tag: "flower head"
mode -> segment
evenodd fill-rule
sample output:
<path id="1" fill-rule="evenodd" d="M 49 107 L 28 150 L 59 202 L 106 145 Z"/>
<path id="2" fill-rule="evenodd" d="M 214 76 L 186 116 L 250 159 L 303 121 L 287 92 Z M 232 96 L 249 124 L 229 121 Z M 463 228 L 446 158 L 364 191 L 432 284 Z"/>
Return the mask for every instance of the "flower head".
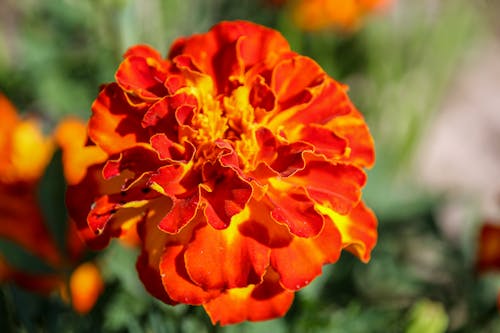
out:
<path id="1" fill-rule="evenodd" d="M 373 165 L 374 153 L 372 138 L 362 117 L 348 98 L 345 87 L 332 79 L 312 60 L 291 51 L 287 41 L 276 31 L 248 22 L 221 22 L 206 33 L 176 40 L 166 59 L 149 46 L 141 45 L 129 48 L 116 73 L 116 81 L 103 87 L 93 105 L 88 130 L 91 146 L 99 147 L 110 157 L 90 165 L 82 180 L 68 187 L 67 199 L 70 214 L 93 247 L 104 247 L 112 237 L 124 237 L 135 228 L 140 238 L 141 253 L 137 262 L 138 273 L 146 288 L 151 294 L 169 304 L 184 303 L 203 306 L 214 323 L 228 324 L 248 320 L 262 320 L 282 316 L 289 308 L 295 291 L 305 286 L 320 274 L 324 264 L 336 262 L 343 248 L 351 251 L 363 261 L 368 261 L 377 236 L 375 215 L 361 202 L 361 189 L 367 180 L 363 168 Z"/>

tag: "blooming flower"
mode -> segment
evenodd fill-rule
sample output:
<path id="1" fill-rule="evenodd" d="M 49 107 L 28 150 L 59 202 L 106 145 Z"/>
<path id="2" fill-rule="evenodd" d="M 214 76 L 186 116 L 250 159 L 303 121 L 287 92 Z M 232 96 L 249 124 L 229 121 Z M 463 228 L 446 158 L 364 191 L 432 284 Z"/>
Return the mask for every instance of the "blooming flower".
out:
<path id="1" fill-rule="evenodd" d="M 109 156 L 106 161 L 90 164 L 84 178 L 68 188 L 67 197 L 69 212 L 89 243 L 96 248 L 104 247 L 112 237 L 125 237 L 134 228 L 139 233 L 141 253 L 136 264 L 140 279 L 151 294 L 169 304 L 183 303 L 204 306 L 213 323 L 228 324 L 247 320 L 256 321 L 282 316 L 290 306 L 295 292 L 308 284 L 321 273 L 322 265 L 335 262 L 345 248 L 367 263 L 377 238 L 375 215 L 361 202 L 361 190 L 367 180 L 363 168 L 371 166 L 374 160 L 373 142 L 365 122 L 346 94 L 346 87 L 333 80 L 313 60 L 291 51 L 287 41 L 276 31 L 249 22 L 237 21 L 217 24 L 209 32 L 175 40 L 167 58 L 145 45 L 134 46 L 127 51 L 116 73 L 116 82 L 105 85 L 94 102 L 88 127 L 89 147 L 99 147 Z"/>
<path id="2" fill-rule="evenodd" d="M 387 6 L 392 0 L 297 0 L 290 3 L 292 18 L 301 29 L 313 31 L 334 27 L 344 30 L 352 30 L 358 27 L 362 20 L 367 14 L 381 9 Z"/>
<path id="3" fill-rule="evenodd" d="M 20 247 L 44 263 L 48 267 L 47 271 L 31 271 L 17 267 L 11 261 L 9 252 L 0 254 L 0 282 L 13 282 L 26 289 L 44 294 L 58 291 L 67 296 L 65 270 L 72 270 L 76 268 L 70 279 L 86 280 L 85 288 L 71 288 L 68 298 L 76 311 L 84 313 L 91 309 L 102 289 L 102 280 L 94 263 L 85 263 L 83 267 L 95 267 L 91 273 L 89 268 L 85 271 L 77 264 L 84 251 L 84 243 L 79 239 L 76 229 L 70 223 L 66 236 L 66 248 L 61 252 L 46 225 L 38 201 L 37 191 L 39 182 L 53 154 L 55 146 L 54 138 L 44 136 L 41 131 L 39 122 L 34 119 L 20 119 L 11 103 L 0 93 L 0 162 L 0 238 Z M 85 126 L 80 124 L 84 131 L 83 138 L 85 138 Z"/>

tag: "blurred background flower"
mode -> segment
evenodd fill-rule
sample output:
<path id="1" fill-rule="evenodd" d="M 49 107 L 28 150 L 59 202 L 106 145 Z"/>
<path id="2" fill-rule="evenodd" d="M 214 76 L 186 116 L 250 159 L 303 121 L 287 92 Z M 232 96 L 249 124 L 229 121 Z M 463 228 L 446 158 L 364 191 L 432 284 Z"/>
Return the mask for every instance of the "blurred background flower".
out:
<path id="1" fill-rule="evenodd" d="M 48 168 L 56 148 L 56 143 L 52 136 L 43 134 L 41 120 L 34 118 L 22 119 L 13 106 L 4 96 L 0 94 L 0 113 L 2 120 L 0 166 L 1 164 L 0 181 L 0 283 L 13 283 L 24 289 L 45 295 L 56 294 L 64 301 L 72 305 L 77 313 L 86 313 L 90 311 L 102 290 L 103 284 L 100 272 L 94 263 L 89 262 L 79 265 L 84 256 L 85 246 L 77 234 L 75 226 L 59 218 L 65 214 L 56 215 L 44 214 L 44 209 L 54 209 L 48 205 L 57 205 L 64 211 L 63 204 L 55 202 L 45 205 L 39 196 L 51 193 L 39 193 L 44 174 L 51 172 Z M 47 200 L 56 201 L 56 196 Z M 66 136 L 65 140 L 74 139 Z"/>
<path id="2" fill-rule="evenodd" d="M 299 28 L 310 31 L 315 31 L 325 29 L 336 29 L 340 32 L 352 32 L 360 27 L 366 15 L 372 14 L 385 8 L 390 4 L 391 0 L 294 0 L 289 0 L 286 3 L 290 12 L 290 18 Z"/>
<path id="3" fill-rule="evenodd" d="M 134 248 L 113 242 L 99 258 L 107 288 L 92 312 L 81 319 L 52 298 L 41 299 L 10 284 L 2 286 L 0 296 L 0 332 L 44 326 L 62 330 L 85 331 L 97 328 L 102 331 L 159 332 L 257 331 L 294 332 L 392 332 L 425 330 L 431 332 L 494 332 L 500 330 L 500 320 L 496 304 L 500 276 L 494 273 L 476 274 L 482 221 L 498 221 L 499 135 L 498 64 L 500 31 L 496 14 L 500 9 L 500 2 L 491 0 L 402 0 L 394 1 L 382 12 L 365 15 L 355 30 L 340 33 L 335 30 L 305 31 L 294 23 L 287 6 L 273 6 L 264 0 L 155 0 L 55 1 L 8 0 L 0 2 L 0 89 L 19 109 L 43 119 L 43 128 L 48 134 L 65 115 L 75 115 L 87 120 L 100 83 L 112 81 L 122 53 L 132 44 L 147 43 L 164 53 L 176 37 L 204 31 L 221 20 L 246 19 L 275 28 L 282 32 L 296 52 L 310 56 L 333 77 L 350 86 L 349 94 L 368 122 L 376 143 L 377 164 L 370 172 L 364 196 L 379 218 L 379 239 L 369 265 L 359 264 L 352 256 L 342 255 L 339 265 L 324 269 L 322 277 L 299 293 L 288 315 L 284 319 L 212 329 L 205 314 L 187 306 L 169 308 L 152 300 L 144 291 L 133 271 L 124 271 L 122 267 L 133 265 L 138 251 Z M 39 185 L 41 208 L 45 214 L 59 214 L 62 208 L 50 209 L 64 189 L 63 178 L 49 165 Z M 4 258 L 11 256 L 10 249 L 1 251 Z"/>

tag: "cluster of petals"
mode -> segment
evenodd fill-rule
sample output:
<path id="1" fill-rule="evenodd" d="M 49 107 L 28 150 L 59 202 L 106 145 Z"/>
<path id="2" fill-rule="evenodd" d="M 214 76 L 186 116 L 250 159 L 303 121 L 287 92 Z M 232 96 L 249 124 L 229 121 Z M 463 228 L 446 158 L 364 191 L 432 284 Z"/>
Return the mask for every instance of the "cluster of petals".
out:
<path id="1" fill-rule="evenodd" d="M 343 30 L 350 31 L 356 29 L 361 23 L 365 16 L 376 11 L 379 11 L 388 6 L 393 0 L 295 0 L 297 1 L 290 0 L 290 6 L 293 19 L 296 25 L 302 29 L 310 31 L 322 30 L 326 28 L 337 28 Z"/>
<path id="2" fill-rule="evenodd" d="M 88 263 L 78 266 L 79 261 L 83 254 L 85 247 L 72 223 L 67 226 L 64 249 L 60 249 L 48 228 L 39 204 L 38 191 L 39 183 L 57 147 L 55 137 L 43 135 L 40 122 L 33 118 L 21 119 L 13 106 L 4 96 L 0 94 L 0 163 L 0 241 L 10 243 L 28 253 L 39 261 L 44 269 L 29 269 L 29 267 L 18 267 L 16 262 L 12 262 L 11 252 L 0 253 L 0 283 L 14 283 L 25 289 L 44 294 L 59 292 L 66 300 L 71 301 L 74 309 L 83 314 L 91 309 L 103 287 L 99 271 L 93 263 Z M 80 122 L 85 137 L 85 125 Z M 66 271 L 72 271 L 70 277 L 66 276 Z M 63 139 L 66 141 L 72 138 L 74 134 Z M 74 283 L 68 284 L 67 277 Z M 81 281 L 86 281 L 83 287 Z"/>
<path id="3" fill-rule="evenodd" d="M 126 238 L 136 234 L 141 252 L 136 265 L 139 276 L 147 290 L 158 299 L 172 305 L 180 303 L 203 306 L 213 322 L 224 325 L 248 320 L 257 321 L 283 316 L 292 303 L 295 292 L 308 284 L 321 273 L 323 265 L 337 261 L 343 248 L 349 250 L 364 262 L 368 261 L 377 236 L 375 215 L 361 201 L 361 191 L 366 181 L 365 167 L 370 167 L 374 160 L 373 141 L 363 117 L 348 98 L 345 86 L 332 79 L 311 59 L 293 52 L 282 35 L 271 29 L 245 21 L 219 22 L 209 32 L 175 40 L 166 59 L 149 46 L 139 45 L 128 49 L 115 75 L 116 81 L 103 86 L 93 105 L 88 127 L 89 138 L 84 148 L 97 154 L 69 187 L 66 198 L 69 212 L 88 244 L 96 248 L 104 248 L 112 238 Z"/>

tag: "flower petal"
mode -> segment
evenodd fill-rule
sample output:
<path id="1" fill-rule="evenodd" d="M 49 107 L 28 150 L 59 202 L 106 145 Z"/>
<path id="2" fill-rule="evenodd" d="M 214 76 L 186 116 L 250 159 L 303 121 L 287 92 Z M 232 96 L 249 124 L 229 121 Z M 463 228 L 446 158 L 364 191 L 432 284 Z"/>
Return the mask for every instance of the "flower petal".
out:
<path id="1" fill-rule="evenodd" d="M 156 231 L 156 221 L 162 214 L 162 207 L 158 205 L 152 208 L 147 217 L 138 224 L 138 234 L 142 241 L 141 253 L 138 258 L 136 263 L 136 267 L 139 277 L 147 291 L 155 297 L 168 304 L 174 305 L 178 303 L 170 297 L 164 288 L 160 271 L 160 264 L 164 249 L 168 240 L 167 234 Z"/>
<path id="2" fill-rule="evenodd" d="M 293 292 L 287 291 L 282 288 L 279 283 L 277 274 L 271 270 L 265 275 L 264 280 L 261 284 L 254 286 L 249 286 L 245 288 L 229 289 L 225 293 L 203 305 L 211 320 L 214 325 L 218 322 L 222 325 L 235 324 L 246 320 L 253 321 L 259 321 L 266 320 L 283 316 L 288 310 L 292 303 L 294 296 Z"/>
<path id="3" fill-rule="evenodd" d="M 187 244 L 191 239 L 193 234 L 193 230 L 197 227 L 202 218 L 199 213 L 194 221 L 184 228 L 176 235 L 170 235 L 163 233 L 158 233 L 155 223 L 148 224 L 147 230 L 151 235 L 153 242 L 165 236 L 162 247 L 160 243 L 150 244 L 149 239 L 144 239 L 146 246 L 152 246 L 151 254 L 155 256 L 159 254 L 159 269 L 162 282 L 164 289 L 172 300 L 186 304 L 199 305 L 212 299 L 220 294 L 220 290 L 213 290 L 205 289 L 193 282 L 186 269 L 185 256 L 184 252 Z"/>
<path id="4" fill-rule="evenodd" d="M 279 33 L 274 30 L 242 21 L 222 22 L 212 28 L 208 33 L 177 40 L 172 47 L 169 56 L 170 60 L 180 54 L 191 57 L 198 68 L 215 79 L 217 91 L 222 92 L 226 89 L 230 77 L 234 75 L 241 75 L 243 70 L 260 62 L 274 62 L 281 53 L 289 51 L 289 46 L 287 42 Z"/>
<path id="5" fill-rule="evenodd" d="M 271 215 L 277 222 L 285 225 L 289 228 L 291 233 L 300 237 L 312 237 L 317 235 L 323 227 L 324 217 L 316 211 L 314 207 L 314 203 L 303 193 L 298 189 L 292 188 L 285 182 L 272 179 L 271 186 L 267 193 L 267 197 L 271 211 Z"/>
<path id="6" fill-rule="evenodd" d="M 338 260 L 342 248 L 341 243 L 341 235 L 335 226 L 331 223 L 325 222 L 323 228 L 316 238 L 304 238 L 294 237 L 289 245 L 282 247 L 273 248 L 271 254 L 271 265 L 279 274 L 281 283 L 287 290 L 297 290 L 307 285 L 317 276 L 322 273 L 322 266 L 328 263 L 332 263 Z"/>
<path id="7" fill-rule="evenodd" d="M 350 151 L 349 155 L 345 157 L 346 161 L 353 163 L 361 167 L 370 167 L 374 164 L 375 158 L 374 142 L 367 125 L 361 113 L 353 107 L 350 110 L 348 114 L 338 117 L 333 118 L 327 125 L 336 135 L 347 140 L 347 145 Z"/>
<path id="8" fill-rule="evenodd" d="M 165 95 L 167 91 L 164 85 L 165 80 L 167 76 L 167 62 L 162 61 L 158 52 L 148 46 L 140 45 L 128 50 L 124 55 L 125 59 L 120 65 L 115 76 L 117 82 L 124 90 L 142 98 L 149 99 L 154 99 L 160 96 Z"/>
<path id="9" fill-rule="evenodd" d="M 366 181 L 366 174 L 360 169 L 354 166 L 346 164 L 333 164 L 329 162 L 312 160 L 307 163 L 305 168 L 285 179 L 289 184 L 293 184 L 301 186 L 307 191 L 308 196 L 316 202 L 329 207 L 341 214 L 347 214 L 358 202 L 361 196 L 361 189 L 364 185 Z"/>
<path id="10" fill-rule="evenodd" d="M 237 172 L 229 167 L 223 167 L 222 162 L 218 161 L 214 164 L 207 162 L 203 167 L 203 177 L 207 180 L 201 190 L 201 194 L 205 204 L 205 208 L 204 213 L 207 219 L 208 223 L 217 229 L 222 229 L 227 227 L 231 221 L 231 218 L 236 214 L 242 211 L 245 205 L 252 193 L 252 187 L 247 181 L 243 180 Z"/>
<path id="11" fill-rule="evenodd" d="M 233 221 L 229 227 L 223 230 L 218 230 L 207 224 L 199 226 L 194 232 L 193 238 L 187 246 L 184 256 L 187 271 L 192 280 L 204 289 L 219 289 L 238 288 L 260 283 L 269 263 L 269 248 L 253 239 L 241 234 L 238 229 L 238 221 Z M 237 218 L 245 218 L 244 213 Z"/>
<path id="12" fill-rule="evenodd" d="M 318 85 L 326 79 L 327 75 L 316 62 L 309 58 L 297 55 L 292 58 L 283 60 L 273 69 L 271 81 L 271 86 L 278 98 L 278 102 L 282 105 L 285 110 L 288 106 L 296 104 L 292 101 L 298 101 L 302 99 L 301 95 L 308 91 L 308 89 Z"/>
<path id="13" fill-rule="evenodd" d="M 297 98 L 293 105 L 290 103 L 278 113 L 269 113 L 268 127 L 274 131 L 281 129 L 287 135 L 287 129 L 293 129 L 304 124 L 313 124 L 324 125 L 335 118 L 349 113 L 353 107 L 343 87 L 338 83 L 330 79 L 316 87 L 307 90 L 307 94 L 313 95 L 305 100 Z"/>
<path id="14" fill-rule="evenodd" d="M 141 127 L 142 116 L 145 111 L 142 107 L 131 106 L 128 101 L 124 93 L 116 83 L 111 83 L 103 88 L 94 102 L 92 106 L 92 116 L 89 122 L 89 136 L 98 146 L 111 155 L 117 153 L 134 146 L 139 142 L 149 142 L 149 134 Z"/>
<path id="15" fill-rule="evenodd" d="M 314 146 L 314 152 L 324 155 L 327 159 L 341 160 L 347 155 L 349 155 L 351 151 L 347 151 L 347 143 L 345 139 L 339 136 L 333 131 L 321 126 L 313 125 L 306 125 L 301 128 L 298 126 L 299 130 L 296 136 L 290 136 L 289 139 L 295 141 L 304 141 Z"/>
<path id="16" fill-rule="evenodd" d="M 165 232 L 174 234 L 179 232 L 182 228 L 193 220 L 195 216 L 198 211 L 199 203 L 199 193 L 193 193 L 193 195 L 180 198 L 172 198 L 172 207 L 170 210 L 158 224 L 159 229 Z"/>
<path id="17" fill-rule="evenodd" d="M 322 206 L 317 206 L 317 209 L 326 215 L 330 217 L 336 227 L 340 232 L 342 240 L 342 247 L 351 252 L 361 259 L 365 263 L 370 260 L 371 252 L 375 245 L 377 240 L 377 221 L 373 212 L 360 201 L 352 210 L 348 215 L 341 215 L 329 208 Z"/>

